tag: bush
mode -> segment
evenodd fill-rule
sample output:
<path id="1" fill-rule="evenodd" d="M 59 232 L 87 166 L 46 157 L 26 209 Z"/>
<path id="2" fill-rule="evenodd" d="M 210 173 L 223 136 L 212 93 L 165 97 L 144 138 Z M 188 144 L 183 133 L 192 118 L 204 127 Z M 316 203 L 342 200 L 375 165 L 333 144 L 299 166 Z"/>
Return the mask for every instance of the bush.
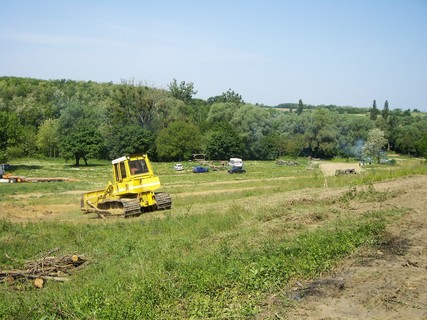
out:
<path id="1" fill-rule="evenodd" d="M 12 147 L 8 147 L 6 153 L 6 157 L 9 159 L 13 159 L 20 158 L 24 157 L 25 153 L 24 148 L 17 146 L 10 146 Z"/>

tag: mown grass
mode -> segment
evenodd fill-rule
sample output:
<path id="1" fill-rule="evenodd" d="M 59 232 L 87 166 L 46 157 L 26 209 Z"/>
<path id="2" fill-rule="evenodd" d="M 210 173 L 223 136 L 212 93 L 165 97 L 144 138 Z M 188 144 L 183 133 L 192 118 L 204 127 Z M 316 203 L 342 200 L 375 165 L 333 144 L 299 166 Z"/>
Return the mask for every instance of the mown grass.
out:
<path id="1" fill-rule="evenodd" d="M 28 285 L 12 288 L 4 286 L 0 292 L 2 299 L 1 318 L 39 318 L 43 316 L 82 319 L 97 318 L 102 319 L 175 318 L 244 317 L 253 315 L 261 310 L 263 295 L 284 287 L 291 278 L 308 278 L 328 269 L 340 258 L 352 252 L 360 245 L 375 242 L 384 228 L 386 212 L 379 212 L 374 219 L 355 219 L 335 222 L 311 231 L 303 230 L 293 237 L 279 241 L 247 238 L 239 239 L 242 218 L 234 216 L 192 216 L 153 221 L 148 225 L 135 222 L 93 226 L 57 225 L 41 223 L 21 226 L 2 221 L 0 227 L 9 238 L 2 250 L 15 259 L 24 260 L 59 246 L 62 252 L 85 252 L 91 259 L 91 265 L 72 277 L 72 281 L 64 284 L 50 283 L 42 290 L 36 291 Z M 3 266 L 11 262 L 2 260 Z"/>
<path id="2" fill-rule="evenodd" d="M 324 178 L 317 169 L 307 171 L 304 165 L 297 167 L 278 167 L 271 163 L 255 162 L 246 175 L 228 175 L 222 171 L 196 175 L 189 172 L 177 173 L 171 169 L 173 164 L 154 164 L 166 191 L 171 193 L 174 202 L 172 211 L 150 213 L 134 219 L 102 221 L 88 220 L 84 222 L 31 222 L 20 224 L 0 220 L 0 269 L 20 268 L 25 261 L 40 257 L 57 247 L 57 255 L 73 253 L 85 254 L 89 261 L 87 267 L 75 273 L 69 282 L 63 283 L 48 281 L 43 289 L 35 289 L 29 282 L 15 285 L 0 284 L 0 319 L 151 319 L 196 318 L 249 318 L 262 311 L 266 297 L 272 293 L 281 292 L 291 280 L 310 278 L 330 269 L 339 260 L 355 251 L 359 246 L 380 243 L 386 225 L 391 218 L 397 219 L 401 211 L 393 210 L 370 211 L 360 215 L 349 214 L 345 207 L 348 201 L 374 202 L 387 200 L 385 194 L 369 188 L 373 182 L 407 175 L 425 173 L 426 169 L 421 166 L 393 168 L 373 167 L 363 175 L 327 178 L 329 188 L 346 186 L 350 191 L 335 199 L 316 200 L 311 198 L 290 201 L 286 196 L 288 190 L 306 194 L 307 190 L 323 187 Z M 27 201 L 34 204 L 75 200 L 75 195 L 67 195 L 69 191 L 88 190 L 92 187 L 102 188 L 109 177 L 109 163 L 101 163 L 95 167 L 75 169 L 60 162 L 54 162 L 65 177 L 79 177 L 80 181 L 70 183 L 5 185 L 0 187 L 3 197 L 18 204 Z M 17 195 L 43 193 L 41 197 L 23 200 Z M 47 161 L 39 165 L 42 174 L 49 170 Z"/>

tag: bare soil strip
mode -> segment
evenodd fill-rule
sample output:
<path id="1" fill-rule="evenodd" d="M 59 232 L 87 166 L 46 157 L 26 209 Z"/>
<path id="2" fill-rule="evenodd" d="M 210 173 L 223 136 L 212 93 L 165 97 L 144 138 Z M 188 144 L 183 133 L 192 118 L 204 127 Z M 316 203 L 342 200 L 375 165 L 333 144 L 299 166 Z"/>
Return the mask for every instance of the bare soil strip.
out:
<path id="1" fill-rule="evenodd" d="M 385 242 L 376 248 L 368 249 L 364 248 L 345 261 L 329 274 L 306 283 L 296 282 L 285 294 L 285 304 L 281 298 L 270 306 L 269 316 L 286 319 L 427 319 L 427 176 L 411 177 L 375 184 L 375 189 L 384 191 L 397 192 L 397 196 L 380 203 L 355 204 L 348 209 L 358 212 L 382 209 L 409 209 L 407 214 L 387 228 L 388 235 Z"/>

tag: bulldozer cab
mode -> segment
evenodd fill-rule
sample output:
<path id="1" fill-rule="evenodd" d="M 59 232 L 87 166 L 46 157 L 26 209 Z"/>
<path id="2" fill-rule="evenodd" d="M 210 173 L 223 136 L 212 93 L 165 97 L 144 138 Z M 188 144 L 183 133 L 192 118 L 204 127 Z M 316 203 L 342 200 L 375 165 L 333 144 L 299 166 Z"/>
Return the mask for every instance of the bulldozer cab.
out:
<path id="1" fill-rule="evenodd" d="M 137 159 L 135 160 L 129 160 L 129 164 L 131 175 L 144 174 L 149 172 L 145 159 Z"/>
<path id="2" fill-rule="evenodd" d="M 113 167 L 113 174 L 115 182 L 120 182 L 132 180 L 136 176 L 149 177 L 153 175 L 150 165 L 145 156 L 125 156 L 112 161 Z"/>

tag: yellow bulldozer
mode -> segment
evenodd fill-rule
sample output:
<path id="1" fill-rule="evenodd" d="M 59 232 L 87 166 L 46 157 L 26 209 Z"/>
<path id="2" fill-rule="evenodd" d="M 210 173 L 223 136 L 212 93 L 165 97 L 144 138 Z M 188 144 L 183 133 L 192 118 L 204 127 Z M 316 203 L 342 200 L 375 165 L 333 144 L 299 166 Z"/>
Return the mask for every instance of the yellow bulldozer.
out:
<path id="1" fill-rule="evenodd" d="M 159 177 L 154 174 L 149 159 L 147 155 L 131 155 L 121 157 L 112 161 L 113 183 L 109 182 L 107 187 L 103 190 L 91 191 L 83 194 L 81 201 L 81 210 L 85 213 L 97 213 L 99 217 L 121 216 L 126 217 L 139 216 L 144 212 L 171 208 L 172 203 L 170 195 L 164 192 L 154 192 L 161 187 Z"/>

